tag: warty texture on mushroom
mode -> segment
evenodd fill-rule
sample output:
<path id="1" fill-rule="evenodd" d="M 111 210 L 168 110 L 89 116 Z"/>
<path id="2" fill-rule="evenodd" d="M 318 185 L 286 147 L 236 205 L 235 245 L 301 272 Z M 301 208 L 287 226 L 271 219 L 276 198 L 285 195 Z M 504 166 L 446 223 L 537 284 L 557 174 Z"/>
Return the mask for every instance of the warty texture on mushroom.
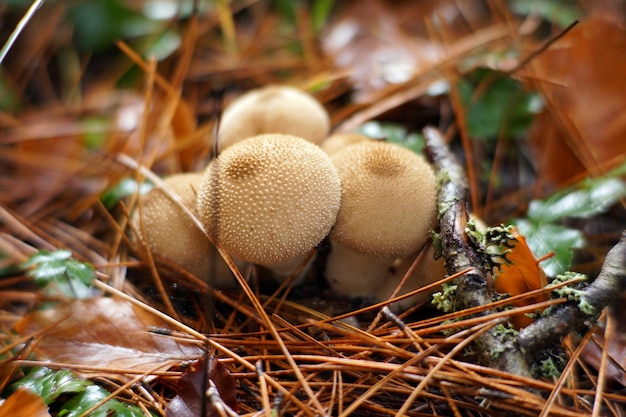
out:
<path id="1" fill-rule="evenodd" d="M 199 278 L 220 289 L 236 287 L 236 283 L 232 272 L 218 253 L 211 254 L 215 249 L 205 234 L 189 216 L 168 194 L 163 188 L 158 187 L 152 189 L 142 197 L 142 210 L 135 209 L 131 217 L 134 228 L 139 232 L 139 236 L 146 244 L 156 258 L 166 258 L 186 269 Z M 203 173 L 182 173 L 169 176 L 163 179 L 163 184 L 169 192 L 179 196 L 184 204 L 195 213 L 197 193 L 203 178 Z M 242 271 L 248 263 L 236 259 L 236 266 Z M 143 221 L 145 235 L 142 236 L 141 221 Z M 133 236 L 133 240 L 137 241 L 137 237 Z"/>
<path id="2" fill-rule="evenodd" d="M 225 109 L 221 117 L 218 135 L 218 147 L 220 151 L 244 139 L 261 134 L 280 133 L 300 137 L 318 145 L 327 137 L 330 127 L 330 118 L 325 108 L 310 94 L 294 87 L 279 85 L 270 85 L 248 91 L 231 102 Z"/>
<path id="3" fill-rule="evenodd" d="M 341 190 L 338 174 L 328 156 L 317 146 L 299 137 L 281 134 L 266 134 L 253 137 L 237 143 L 226 149 L 208 167 L 198 195 L 198 213 L 207 230 L 228 253 L 234 256 L 272 269 L 281 277 L 288 275 L 327 234 L 334 223 L 340 206 Z"/>
<path id="4" fill-rule="evenodd" d="M 328 258 L 325 272 L 328 283 L 334 292 L 351 297 L 363 297 L 376 301 L 384 301 L 391 293 L 409 266 L 405 266 L 399 271 L 394 271 L 393 264 L 406 265 L 407 259 L 414 259 L 429 238 L 429 231 L 436 226 L 437 198 L 435 173 L 430 164 L 421 156 L 399 145 L 376 141 L 369 141 L 347 147 L 333 155 L 331 159 L 339 175 L 342 189 L 342 201 L 336 222 L 330 234 L 332 249 Z M 421 272 L 432 271 L 423 276 L 413 275 L 407 288 L 413 289 L 443 277 L 443 267 L 430 268 L 425 265 Z M 442 275 L 434 277 L 440 270 Z"/>

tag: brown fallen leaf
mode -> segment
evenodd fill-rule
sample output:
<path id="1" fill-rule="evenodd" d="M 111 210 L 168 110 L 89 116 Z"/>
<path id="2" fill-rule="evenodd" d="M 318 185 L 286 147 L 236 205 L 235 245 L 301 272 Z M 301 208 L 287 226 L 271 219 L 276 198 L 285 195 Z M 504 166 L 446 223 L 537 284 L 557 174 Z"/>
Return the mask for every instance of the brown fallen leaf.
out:
<path id="1" fill-rule="evenodd" d="M 402 27 L 403 18 L 407 17 L 397 10 L 397 4 L 391 5 L 383 1 L 375 0 L 350 2 L 329 25 L 321 39 L 322 48 L 333 60 L 337 67 L 348 70 L 355 89 L 352 97 L 355 102 L 368 102 L 377 91 L 389 85 L 405 82 L 409 79 L 420 69 L 436 62 L 442 57 L 443 51 L 440 45 L 428 39 L 424 33 L 420 35 L 412 33 Z M 412 2 L 414 14 L 417 6 Z M 414 18 L 414 22 L 420 21 Z"/>
<path id="2" fill-rule="evenodd" d="M 51 415 L 48 411 L 48 407 L 44 402 L 42 397 L 24 388 L 19 388 L 3 402 L 0 402 L 0 417 L 50 417 Z"/>
<path id="3" fill-rule="evenodd" d="M 537 178 L 556 184 L 566 181 L 575 175 L 587 172 L 596 175 L 623 161 L 626 154 L 626 118 L 623 110 L 626 106 L 626 83 L 624 83 L 623 70 L 626 66 L 626 29 L 607 17 L 593 16 L 583 21 L 543 53 L 531 61 L 528 69 L 537 86 L 546 99 L 547 112 L 543 117 L 537 118 L 530 132 L 530 142 L 533 152 L 537 156 L 539 172 Z"/>
<path id="4" fill-rule="evenodd" d="M 170 328 L 165 321 L 126 301 L 114 298 L 99 297 L 90 299 L 73 301 L 52 309 L 34 312 L 16 324 L 15 329 L 21 336 L 30 336 L 41 337 L 33 351 L 38 359 L 59 363 L 98 368 L 100 374 L 111 375 L 103 370 L 109 370 L 113 373 L 118 373 L 117 378 L 123 377 L 123 370 L 157 371 L 166 369 L 182 361 L 196 359 L 203 355 L 203 350 L 196 346 L 178 341 L 170 337 L 150 332 L 151 327 Z"/>
<path id="5" fill-rule="evenodd" d="M 205 399 L 205 392 L 209 385 L 204 383 L 207 376 L 215 385 L 223 402 L 234 411 L 237 411 L 236 387 L 235 380 L 224 365 L 218 359 L 212 358 L 198 360 L 190 366 L 188 370 L 181 378 L 178 383 L 177 395 L 169 404 L 166 410 L 166 417 L 200 417 L 202 414 L 202 402 L 207 400 L 206 405 L 207 417 L 219 416 L 220 415 L 214 408 L 210 406 L 208 399 Z"/>
<path id="6" fill-rule="evenodd" d="M 509 264 L 503 264 L 500 269 L 496 274 L 494 285 L 495 291 L 503 294 L 508 293 L 512 296 L 519 295 L 533 290 L 542 288 L 547 285 L 547 281 L 545 273 L 532 253 L 526 242 L 525 237 L 519 234 L 518 230 L 514 228 L 512 233 L 516 240 L 506 258 L 512 262 Z M 535 321 L 531 318 L 522 313 L 511 315 L 511 323 L 518 329 L 526 326 Z M 524 306 L 548 300 L 548 294 L 528 298 L 511 303 L 516 306 Z"/>

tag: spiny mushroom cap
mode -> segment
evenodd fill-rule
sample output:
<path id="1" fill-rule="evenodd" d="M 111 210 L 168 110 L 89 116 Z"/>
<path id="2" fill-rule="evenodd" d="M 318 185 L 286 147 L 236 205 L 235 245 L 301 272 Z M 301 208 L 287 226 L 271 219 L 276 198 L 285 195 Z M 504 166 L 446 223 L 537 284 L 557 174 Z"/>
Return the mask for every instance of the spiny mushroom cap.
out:
<path id="1" fill-rule="evenodd" d="M 296 88 L 285 86 L 272 85 L 252 90 L 235 99 L 224 111 L 221 118 L 218 136 L 219 149 L 222 150 L 244 139 L 261 134 L 276 133 L 287 134 L 300 137 L 318 145 L 327 137 L 330 127 L 330 118 L 324 107 L 311 95 Z"/>
<path id="2" fill-rule="evenodd" d="M 203 233 L 193 222 L 180 206 L 173 202 L 162 188 L 154 188 L 143 196 L 143 219 L 146 240 L 151 251 L 155 254 L 172 260 L 196 275 L 201 276 L 209 271 L 208 261 L 211 244 Z M 173 194 L 177 194 L 189 208 L 194 209 L 196 200 L 196 192 L 200 187 L 203 177 L 202 173 L 186 173 L 169 176 L 163 179 L 163 183 Z M 132 217 L 133 223 L 138 230 L 140 226 L 139 210 L 135 210 Z"/>
<path id="3" fill-rule="evenodd" d="M 318 244 L 328 233 L 334 222 L 339 209 L 341 193 L 339 178 L 328 156 L 317 146 L 299 137 L 279 134 L 268 134 L 249 138 L 228 148 L 208 166 L 198 197 L 198 212 L 207 229 L 231 255 L 262 265 L 269 265 L 286 261 L 306 253 Z"/>
<path id="4" fill-rule="evenodd" d="M 394 144 L 372 141 L 350 146 L 332 156 L 331 159 L 339 174 L 342 186 L 342 203 L 331 237 L 334 241 L 351 249 L 378 258 L 401 258 L 417 252 L 427 240 L 429 230 L 435 226 L 437 205 L 436 182 L 435 174 L 429 163 L 422 157 L 409 150 Z"/>
<path id="5" fill-rule="evenodd" d="M 337 133 L 326 138 L 320 146 L 324 152 L 331 156 L 340 151 L 346 147 L 359 143 L 366 142 L 372 140 L 368 137 L 362 134 L 358 133 Z"/>

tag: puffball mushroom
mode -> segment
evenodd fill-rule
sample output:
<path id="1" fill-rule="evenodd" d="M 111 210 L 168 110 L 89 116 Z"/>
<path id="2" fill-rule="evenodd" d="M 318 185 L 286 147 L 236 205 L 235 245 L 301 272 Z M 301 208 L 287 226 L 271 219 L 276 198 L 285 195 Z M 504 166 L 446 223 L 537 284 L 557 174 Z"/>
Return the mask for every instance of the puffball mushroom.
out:
<path id="1" fill-rule="evenodd" d="M 145 239 L 150 250 L 159 257 L 166 258 L 183 267 L 199 278 L 206 280 L 217 288 L 227 288 L 236 286 L 232 272 L 218 253 L 213 257 L 209 255 L 214 248 L 208 239 L 183 209 L 170 198 L 162 188 L 154 188 L 142 197 L 143 201 L 143 222 L 145 233 Z M 177 194 L 188 207 L 194 210 L 197 198 L 196 190 L 200 187 L 203 177 L 203 173 L 182 173 L 163 178 L 163 183 L 171 193 Z M 133 224 L 136 230 L 141 230 L 140 211 L 136 208 L 131 218 Z M 246 263 L 237 260 L 236 265 L 241 269 L 245 267 Z M 217 262 L 213 268 L 213 259 Z"/>
<path id="2" fill-rule="evenodd" d="M 296 136 L 280 134 L 265 134 L 246 139 L 224 150 L 208 167 L 198 195 L 198 213 L 207 230 L 226 251 L 234 256 L 269 268 L 282 275 L 290 273 L 309 252 L 322 241 L 334 223 L 340 206 L 341 190 L 338 175 L 328 156 L 316 145 Z"/>
<path id="3" fill-rule="evenodd" d="M 374 140 L 362 134 L 358 133 L 337 133 L 330 136 L 324 140 L 320 146 L 322 150 L 330 156 L 338 152 L 348 146 L 355 144 L 369 141 Z"/>
<path id="4" fill-rule="evenodd" d="M 380 294 L 380 288 L 395 260 L 411 257 L 418 253 L 429 238 L 429 231 L 436 226 L 437 198 L 435 171 L 424 158 L 405 148 L 386 142 L 370 141 L 347 147 L 330 157 L 340 177 L 342 189 L 342 201 L 336 222 L 330 234 L 331 252 L 327 260 L 326 277 L 333 292 L 353 297 L 364 297 L 379 301 L 387 294 Z"/>
<path id="5" fill-rule="evenodd" d="M 236 99 L 226 107 L 221 117 L 218 135 L 218 150 L 223 150 L 237 142 L 256 135 L 271 133 L 281 133 L 300 137 L 318 145 L 327 137 L 330 127 L 330 119 L 326 110 L 312 95 L 293 87 L 277 85 L 271 85 L 248 91 Z"/>

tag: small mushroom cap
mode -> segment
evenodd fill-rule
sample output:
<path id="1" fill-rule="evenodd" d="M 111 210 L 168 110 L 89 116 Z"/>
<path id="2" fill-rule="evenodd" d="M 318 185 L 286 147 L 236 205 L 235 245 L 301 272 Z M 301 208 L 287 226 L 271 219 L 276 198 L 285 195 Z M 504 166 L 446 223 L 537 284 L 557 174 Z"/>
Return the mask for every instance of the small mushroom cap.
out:
<path id="1" fill-rule="evenodd" d="M 218 135 L 218 147 L 222 150 L 244 139 L 261 134 L 274 133 L 281 133 L 300 137 L 318 145 L 327 137 L 330 127 L 330 118 L 324 107 L 311 95 L 299 89 L 286 86 L 271 85 L 252 90 L 240 96 L 227 106 L 222 115 Z"/>
<path id="2" fill-rule="evenodd" d="M 332 156 L 331 159 L 337 170 L 342 184 L 342 201 L 335 225 L 331 233 L 331 239 L 353 250 L 381 259 L 404 258 L 419 251 L 429 237 L 428 231 L 436 225 L 437 201 L 435 174 L 431 166 L 424 158 L 405 148 L 391 143 L 371 141 L 350 146 Z"/>
<path id="3" fill-rule="evenodd" d="M 143 213 L 143 222 L 145 230 L 145 238 L 152 253 L 158 256 L 169 259 L 202 279 L 210 279 L 209 274 L 215 273 L 215 279 L 209 282 L 219 288 L 232 287 L 235 281 L 230 270 L 218 253 L 215 257 L 217 263 L 214 270 L 211 265 L 211 252 L 214 248 L 208 239 L 183 209 L 170 198 L 162 188 L 154 188 L 142 197 L 143 201 L 143 211 L 135 210 L 132 216 L 132 222 L 136 229 L 140 229 L 140 213 Z M 198 190 L 204 177 L 203 173 L 184 173 L 169 176 L 163 179 L 164 186 L 173 194 L 178 195 L 191 210 L 195 210 Z M 241 268 L 245 266 L 241 261 L 236 264 Z"/>
<path id="4" fill-rule="evenodd" d="M 324 152 L 331 156 L 348 146 L 372 140 L 368 137 L 362 134 L 358 133 L 337 133 L 330 136 L 326 139 L 323 142 L 320 146 Z"/>
<path id="5" fill-rule="evenodd" d="M 253 137 L 240 142 L 226 149 L 208 166 L 198 197 L 198 214 L 207 229 L 228 253 L 239 258 L 263 265 L 270 265 L 287 261 L 306 253 L 317 245 L 328 233 L 334 222 L 339 209 L 341 193 L 339 178 L 328 156 L 317 146 L 299 137 L 280 134 L 267 134 Z"/>

